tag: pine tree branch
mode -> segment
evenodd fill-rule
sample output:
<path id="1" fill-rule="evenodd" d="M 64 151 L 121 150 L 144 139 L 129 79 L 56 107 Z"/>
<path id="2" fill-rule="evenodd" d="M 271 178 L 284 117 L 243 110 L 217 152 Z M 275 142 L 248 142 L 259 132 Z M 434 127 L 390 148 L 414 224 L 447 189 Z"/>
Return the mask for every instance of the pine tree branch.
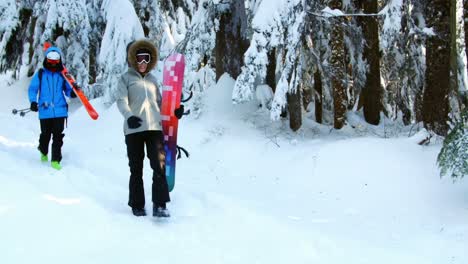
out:
<path id="1" fill-rule="evenodd" d="M 378 17 L 383 16 L 383 14 L 377 13 L 370 14 L 356 13 L 355 14 L 345 13 L 336 14 L 325 11 L 322 11 L 322 13 L 318 13 L 310 11 L 307 11 L 307 13 L 318 17 L 330 18 L 337 17 L 374 17 L 374 16 Z"/>

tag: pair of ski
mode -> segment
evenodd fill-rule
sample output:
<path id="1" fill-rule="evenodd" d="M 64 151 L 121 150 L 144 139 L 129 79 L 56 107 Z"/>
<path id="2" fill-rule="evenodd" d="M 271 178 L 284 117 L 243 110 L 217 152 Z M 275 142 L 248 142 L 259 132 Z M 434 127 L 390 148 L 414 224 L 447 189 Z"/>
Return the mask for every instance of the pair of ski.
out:
<path id="1" fill-rule="evenodd" d="M 177 142 L 178 120 L 174 113 L 174 110 L 180 107 L 184 75 L 185 61 L 183 54 L 176 53 L 169 56 L 164 63 L 163 76 L 162 101 L 161 112 L 162 120 L 162 124 L 166 154 L 166 174 L 169 191 L 172 191 L 175 185 L 175 170 L 176 160 L 180 155 L 181 149 L 187 156 L 187 152 L 182 148 L 178 147 Z M 68 71 L 64 65 L 62 74 L 65 79 L 72 88 L 87 112 L 92 119 L 94 120 L 98 119 L 99 115 L 81 89 L 72 75 Z M 44 51 L 50 47 L 49 43 L 44 44 Z M 191 96 L 183 102 L 190 100 Z M 176 155 L 179 151 L 179 156 Z"/>

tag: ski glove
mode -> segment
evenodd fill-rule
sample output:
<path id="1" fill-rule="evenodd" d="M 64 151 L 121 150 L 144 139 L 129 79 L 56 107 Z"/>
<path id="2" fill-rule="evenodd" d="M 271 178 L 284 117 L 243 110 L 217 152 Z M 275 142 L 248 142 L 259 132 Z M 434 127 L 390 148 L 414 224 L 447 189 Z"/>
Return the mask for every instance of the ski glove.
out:
<path id="1" fill-rule="evenodd" d="M 72 90 L 70 94 L 71 99 L 72 98 L 76 98 L 77 97 L 76 93 Z"/>
<path id="2" fill-rule="evenodd" d="M 38 112 L 38 106 L 37 102 L 32 102 L 30 106 L 30 110 L 34 112 Z"/>
<path id="3" fill-rule="evenodd" d="M 141 126 L 142 119 L 136 116 L 130 116 L 127 120 L 128 127 L 132 129 L 135 129 Z"/>
<path id="4" fill-rule="evenodd" d="M 176 119 L 181 119 L 184 113 L 184 105 L 181 104 L 180 107 L 174 110 L 174 115 L 178 118 Z"/>

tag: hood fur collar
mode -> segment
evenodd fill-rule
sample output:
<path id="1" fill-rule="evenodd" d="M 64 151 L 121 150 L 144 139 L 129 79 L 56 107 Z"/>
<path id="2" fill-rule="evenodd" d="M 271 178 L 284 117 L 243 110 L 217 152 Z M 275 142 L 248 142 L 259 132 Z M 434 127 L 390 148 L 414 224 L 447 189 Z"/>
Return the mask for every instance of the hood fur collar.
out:
<path id="1" fill-rule="evenodd" d="M 158 54 L 157 49 L 152 42 L 149 41 L 145 39 L 141 39 L 143 40 L 138 40 L 132 43 L 129 47 L 127 53 L 127 58 L 130 66 L 138 72 L 138 65 L 136 61 L 136 54 L 139 49 L 146 49 L 150 51 L 151 59 L 150 63 L 148 65 L 147 69 L 144 74 L 146 74 L 152 70 L 155 66 L 158 60 Z"/>

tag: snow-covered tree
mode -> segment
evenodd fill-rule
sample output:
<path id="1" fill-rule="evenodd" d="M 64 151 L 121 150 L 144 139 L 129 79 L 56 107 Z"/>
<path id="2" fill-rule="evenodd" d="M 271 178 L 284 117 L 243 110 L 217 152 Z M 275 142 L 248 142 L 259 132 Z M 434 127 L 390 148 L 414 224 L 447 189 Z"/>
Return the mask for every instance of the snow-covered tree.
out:
<path id="1" fill-rule="evenodd" d="M 233 102 L 238 103 L 254 99 L 256 85 L 265 83 L 268 61 L 268 52 L 275 47 L 279 49 L 276 53 L 281 54 L 281 59 L 277 59 L 277 66 L 280 70 L 278 72 L 279 79 L 277 83 L 271 110 L 271 119 L 278 119 L 280 115 L 286 106 L 288 93 L 296 93 L 300 78 L 301 73 L 299 59 L 300 55 L 298 51 L 302 44 L 304 29 L 304 18 L 306 14 L 304 6 L 305 2 L 296 0 L 289 1 L 265 1 L 260 4 L 259 9 L 263 12 L 257 12 L 253 20 L 252 25 L 254 33 L 249 47 L 244 56 L 244 65 L 241 73 L 236 81 L 233 93 Z M 269 5 L 269 8 L 264 8 L 263 5 Z"/>
<path id="2" fill-rule="evenodd" d="M 332 20 L 329 16 L 324 16 L 320 13 L 327 7 L 328 1 L 314 1 L 309 3 L 308 9 L 308 16 L 306 16 L 307 36 L 306 38 L 308 46 L 304 53 L 308 60 L 305 67 L 312 70 L 312 72 L 305 72 L 303 82 L 313 82 L 314 103 L 315 119 L 318 123 L 322 123 L 332 125 L 334 121 L 332 83 L 333 70 L 330 61 L 332 55 L 331 44 L 331 36 L 333 28 Z"/>
<path id="3" fill-rule="evenodd" d="M 384 106 L 387 114 L 390 118 L 395 119 L 401 115 L 405 124 L 421 120 L 420 115 L 420 99 L 424 83 L 425 69 L 425 57 L 423 52 L 425 35 L 421 27 L 424 23 L 421 6 L 418 0 L 391 0 L 380 13 L 383 17 L 381 34 L 382 60 L 382 77 L 386 91 L 385 102 Z"/>
<path id="4" fill-rule="evenodd" d="M 194 14 L 199 10 L 199 7 L 206 6 L 209 1 L 205 0 L 201 1 L 189 0 L 179 0 L 175 1 L 171 0 L 162 0 L 164 1 L 159 1 L 160 11 L 163 21 L 162 20 L 163 30 L 167 33 L 162 35 L 160 46 L 161 52 L 161 57 L 165 57 L 174 51 L 175 46 L 188 39 L 193 39 L 195 35 L 191 34 L 195 26 L 200 22 L 199 19 L 193 21 Z M 178 48 L 179 52 L 183 52 L 186 50 Z M 207 17 L 203 19 L 211 20 L 211 17 Z"/>
<path id="5" fill-rule="evenodd" d="M 30 57 L 28 53 L 30 46 L 30 36 L 28 36 L 28 31 L 33 23 L 31 16 L 32 12 L 32 6 L 28 3 L 19 3 L 13 0 L 8 0 L 0 2 L 0 72 L 12 71 L 12 76 L 18 79 L 21 68 L 21 65 L 29 62 Z"/>
<path id="6" fill-rule="evenodd" d="M 244 0 L 233 0 L 228 3 L 218 3 L 217 8 L 218 26 L 216 32 L 216 41 L 215 52 L 217 81 L 221 76 L 222 74 L 227 73 L 233 78 L 237 78 L 240 73 L 242 64 L 242 58 L 247 45 L 247 18 Z"/>
<path id="7" fill-rule="evenodd" d="M 461 116 L 461 119 L 457 121 L 452 129 L 445 139 L 443 147 L 440 152 L 438 156 L 438 164 L 441 170 L 441 176 L 449 175 L 455 179 L 463 178 L 464 176 L 468 175 L 468 111 L 466 108 L 464 112 Z"/>
<path id="8" fill-rule="evenodd" d="M 98 61 L 99 61 L 100 73 L 97 79 L 98 82 L 106 87 L 105 91 L 106 101 L 110 103 L 115 101 L 115 93 L 120 75 L 127 69 L 127 54 L 126 49 L 129 42 L 145 37 L 144 36 L 143 28 L 139 20 L 134 8 L 130 2 L 126 0 L 104 0 L 102 4 L 102 11 L 106 26 L 101 45 Z"/>
<path id="9" fill-rule="evenodd" d="M 163 37 L 164 27 L 164 21 L 162 12 L 160 10 L 158 3 L 160 1 L 152 0 L 143 0 L 139 1 L 133 1 L 134 6 L 137 14 L 143 27 L 145 37 L 153 41 L 158 48 Z"/>
<path id="10" fill-rule="evenodd" d="M 102 3 L 102 0 L 87 0 L 87 8 L 91 29 L 89 36 L 89 78 L 88 83 L 95 84 L 97 77 L 99 69 L 99 65 L 97 59 L 99 56 L 99 52 L 100 50 L 102 37 L 105 29 L 104 17 L 100 11 Z M 102 86 L 98 86 L 94 85 L 89 91 L 89 94 L 92 98 L 102 96 L 104 91 L 103 92 Z"/>
<path id="11" fill-rule="evenodd" d="M 352 16 L 348 18 L 346 23 L 343 23 L 345 32 L 344 36 L 346 48 L 346 55 L 345 60 L 347 64 L 347 81 L 348 89 L 347 93 L 348 101 L 348 109 L 353 109 L 356 105 L 362 90 L 366 84 L 368 67 L 366 62 L 363 57 L 364 49 L 366 44 L 362 28 L 359 24 L 357 16 Z M 350 14 L 354 14 L 358 13 L 358 9 L 355 6 L 352 1 L 344 1 L 345 4 L 343 5 L 344 11 Z"/>
<path id="12" fill-rule="evenodd" d="M 35 19 L 33 35 L 29 37 L 33 39 L 30 50 L 32 55 L 31 67 L 29 73 L 30 75 L 38 68 L 42 67 L 43 55 L 43 46 L 45 42 L 50 42 L 58 47 L 62 50 L 64 63 L 70 71 L 80 83 L 87 84 L 89 79 L 89 35 L 91 31 L 87 9 L 86 0 L 75 1 L 57 0 L 48 0 L 44 2 L 35 2 L 33 10 L 34 10 L 33 16 Z M 90 93 L 86 88 L 85 92 Z"/>
<path id="13" fill-rule="evenodd" d="M 453 0 L 452 10 L 445 12 L 446 1 L 408 0 L 270 0 L 227 1 L 223 0 L 79 0 L 75 1 L 57 0 L 2 0 L 0 4 L 0 72 L 19 78 L 27 73 L 30 77 L 43 64 L 43 42 L 49 41 L 63 49 L 65 64 L 83 85 L 88 96 L 93 97 L 105 96 L 108 103 L 113 101 L 113 92 L 119 77 L 127 69 L 126 48 L 128 43 L 138 38 L 147 37 L 159 46 L 161 60 L 176 50 L 186 56 L 185 91 L 194 91 L 192 110 L 201 113 L 204 90 L 215 83 L 217 77 L 226 72 L 236 79 L 232 97 L 234 104 L 250 100 L 263 93 L 256 88 L 273 92 L 273 97 L 260 98 L 270 111 L 270 117 L 275 120 L 289 115 L 290 127 L 295 130 L 301 126 L 302 110 L 314 111 L 317 122 L 340 127 L 344 125 L 347 111 L 354 111 L 364 104 L 364 114 L 369 123 L 377 124 L 381 110 L 392 119 L 402 116 L 406 124 L 425 120 L 426 127 L 439 127 L 449 118 L 458 118 L 460 113 L 467 105 L 466 47 L 462 34 L 464 28 L 462 15 L 468 1 Z M 444 64 L 442 59 L 451 58 L 452 76 L 457 75 L 458 84 L 452 85 L 447 94 L 443 89 L 447 75 L 441 73 Z M 452 44 L 438 51 L 442 40 L 446 40 L 451 32 Z M 453 53 L 442 55 L 449 49 Z M 449 32 L 449 25 L 456 27 Z"/>
<path id="14" fill-rule="evenodd" d="M 193 2 L 187 1 L 187 5 L 191 13 L 191 19 L 190 26 L 188 26 L 183 39 L 176 43 L 175 50 L 184 54 L 186 62 L 184 84 L 185 93 L 193 92 L 193 99 L 190 101 L 192 112 L 197 116 L 201 114 L 203 110 L 203 98 L 204 92 L 207 88 L 212 86 L 216 83 L 215 60 L 214 52 L 216 40 L 216 31 L 218 24 L 218 15 L 217 8 L 218 1 L 212 0 L 203 0 Z"/>

